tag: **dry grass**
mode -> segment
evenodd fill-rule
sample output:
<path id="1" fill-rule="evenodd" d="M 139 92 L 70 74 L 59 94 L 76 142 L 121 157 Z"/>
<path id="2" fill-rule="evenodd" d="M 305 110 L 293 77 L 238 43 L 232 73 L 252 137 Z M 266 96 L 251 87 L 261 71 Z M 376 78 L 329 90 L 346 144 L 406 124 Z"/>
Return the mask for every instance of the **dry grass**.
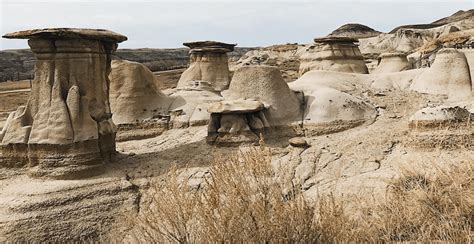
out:
<path id="1" fill-rule="evenodd" d="M 447 241 L 455 243 L 466 243 L 472 240 L 474 217 L 474 183 L 473 179 L 474 173 L 472 165 L 466 164 L 462 166 L 455 166 L 449 170 L 435 169 L 433 174 L 429 176 L 412 171 L 404 171 L 401 178 L 393 181 L 390 185 L 390 193 L 387 200 L 365 210 L 368 214 L 361 220 L 367 219 L 359 224 L 365 228 L 359 227 L 359 231 L 383 241 L 420 241 L 424 242 L 439 241 Z"/>
<path id="2" fill-rule="evenodd" d="M 388 198 L 375 203 L 363 202 L 350 212 L 345 211 L 344 202 L 333 197 L 318 198 L 318 204 L 308 204 L 296 187 L 289 194 L 283 195 L 283 186 L 276 181 L 270 164 L 271 156 L 267 149 L 257 149 L 226 157 L 217 157 L 210 168 L 210 173 L 201 188 L 190 188 L 187 181 L 180 180 L 176 167 L 161 182 L 151 189 L 150 198 L 142 207 L 139 216 L 130 220 L 133 227 L 128 237 L 142 242 L 177 242 L 181 243 L 222 242 L 249 242 L 254 243 L 297 242 L 346 242 L 351 241 L 364 242 L 424 241 L 468 242 L 472 240 L 472 224 L 474 220 L 474 190 L 472 165 L 455 167 L 450 170 L 438 170 L 429 176 L 410 171 L 403 172 L 403 176 L 391 182 Z"/>

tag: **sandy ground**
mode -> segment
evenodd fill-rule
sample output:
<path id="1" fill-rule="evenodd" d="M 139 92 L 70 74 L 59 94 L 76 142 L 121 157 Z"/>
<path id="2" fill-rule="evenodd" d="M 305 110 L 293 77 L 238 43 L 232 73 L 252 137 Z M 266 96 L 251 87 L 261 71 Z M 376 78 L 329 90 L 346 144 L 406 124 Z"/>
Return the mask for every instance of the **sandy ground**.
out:
<path id="1" fill-rule="evenodd" d="M 7 240 L 24 241 L 79 241 L 88 238 L 96 239 L 112 230 L 121 228 L 117 225 L 123 215 L 134 215 L 140 208 L 151 181 L 163 175 L 171 165 L 204 170 L 216 156 L 229 154 L 254 145 L 242 145 L 238 147 L 220 147 L 207 144 L 205 140 L 207 133 L 206 126 L 168 130 L 158 136 L 146 139 L 117 142 L 117 153 L 112 164 L 107 165 L 106 174 L 83 180 L 65 181 L 28 178 L 26 169 L 0 169 L 0 243 Z M 377 93 L 367 92 L 367 97 L 377 108 L 377 118 L 355 128 L 332 134 L 305 137 L 311 147 L 305 149 L 289 146 L 288 138 L 278 138 L 265 140 L 266 146 L 271 149 L 274 166 L 280 179 L 289 183 L 300 185 L 305 195 L 309 200 L 317 200 L 320 194 L 329 194 L 351 196 L 358 198 L 382 198 L 386 192 L 387 183 L 405 169 L 427 172 L 438 167 L 449 167 L 449 165 L 474 162 L 474 151 L 463 148 L 444 150 L 437 148 L 417 148 L 410 146 L 416 143 L 408 126 L 408 118 L 426 104 L 439 104 L 443 102 L 444 97 L 424 95 L 407 91 L 388 91 Z"/>

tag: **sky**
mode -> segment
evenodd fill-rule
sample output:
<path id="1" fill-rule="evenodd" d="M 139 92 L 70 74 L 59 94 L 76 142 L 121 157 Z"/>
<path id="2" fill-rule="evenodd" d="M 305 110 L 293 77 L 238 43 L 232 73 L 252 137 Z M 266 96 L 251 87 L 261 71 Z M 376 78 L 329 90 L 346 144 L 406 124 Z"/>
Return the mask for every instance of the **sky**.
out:
<path id="1" fill-rule="evenodd" d="M 201 40 L 214 40 L 232 43 L 236 43 L 240 46 L 265 46 L 286 43 L 309 43 L 316 37 L 324 36 L 345 23 L 361 23 L 380 31 L 387 32 L 400 25 L 422 23 L 429 23 L 452 14 L 459 10 L 466 10 L 474 8 L 474 0 L 352 0 L 313 0 L 279 1 L 261 0 L 257 1 L 243 0 L 238 1 L 228 0 L 173 0 L 61 0 L 0 0 L 0 31 L 2 35 L 9 32 L 35 28 L 62 27 L 75 27 L 108 29 L 127 36 L 129 41 L 119 44 L 120 48 L 165 48 L 182 47 L 182 42 Z M 9 49 L 28 48 L 26 40 L 16 40 L 0 39 L 0 50 Z"/>

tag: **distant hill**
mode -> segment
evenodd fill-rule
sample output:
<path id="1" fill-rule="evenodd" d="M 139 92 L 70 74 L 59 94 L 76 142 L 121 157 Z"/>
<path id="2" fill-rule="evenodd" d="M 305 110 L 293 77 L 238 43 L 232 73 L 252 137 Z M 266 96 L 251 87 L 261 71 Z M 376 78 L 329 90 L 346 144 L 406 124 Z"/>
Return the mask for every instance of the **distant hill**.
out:
<path id="1" fill-rule="evenodd" d="M 409 28 L 414 29 L 429 29 L 442 26 L 448 24 L 468 19 L 474 19 L 474 9 L 469 9 L 471 10 L 463 11 L 465 10 L 460 10 L 453 14 L 447 17 L 440 19 L 428 24 L 414 24 L 398 26 L 389 32 L 391 34 L 395 33 L 400 29 L 405 29 Z"/>
<path id="2" fill-rule="evenodd" d="M 433 22 L 433 24 L 440 24 L 442 25 L 455 22 L 466 19 L 470 18 L 474 18 L 474 9 L 471 9 L 466 11 L 462 10 L 459 11 L 450 16 L 443 18 Z"/>
<path id="3" fill-rule="evenodd" d="M 365 25 L 360 24 L 356 23 L 350 23 L 343 25 L 332 32 L 327 36 L 332 37 L 350 37 L 358 39 L 362 38 L 366 38 L 376 36 L 382 33 L 382 32 L 377 31 Z"/>
<path id="4" fill-rule="evenodd" d="M 167 49 L 149 48 L 141 48 L 139 49 L 118 49 L 116 53 L 113 56 L 114 59 L 124 59 L 145 64 L 151 71 L 162 71 L 187 67 L 189 61 L 188 48 L 171 48 Z M 17 49 L 15 50 L 6 50 L 0 51 L 0 82 L 8 80 L 21 80 L 28 79 L 33 76 L 34 70 L 34 65 L 36 60 L 32 52 L 28 49 Z M 234 52 L 229 53 L 229 58 L 232 60 L 237 60 L 245 53 L 256 48 L 236 47 Z"/>

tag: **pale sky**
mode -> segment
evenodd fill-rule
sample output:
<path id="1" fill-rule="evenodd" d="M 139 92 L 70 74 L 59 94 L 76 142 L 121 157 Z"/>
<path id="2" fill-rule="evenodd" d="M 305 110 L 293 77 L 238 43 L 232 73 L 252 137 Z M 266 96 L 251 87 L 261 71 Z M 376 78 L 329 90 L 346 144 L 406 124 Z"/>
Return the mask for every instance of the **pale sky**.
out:
<path id="1" fill-rule="evenodd" d="M 236 43 L 240 46 L 265 46 L 290 42 L 309 43 L 315 37 L 324 36 L 345 23 L 361 23 L 380 31 L 387 32 L 397 26 L 405 24 L 429 23 L 452 14 L 459 10 L 466 10 L 474 8 L 474 0 L 446 0 L 442 1 L 412 0 L 375 0 L 355 1 L 322 0 L 278 1 L 262 0 L 258 1 L 242 0 L 238 1 L 226 0 L 191 1 L 177 0 L 173 1 L 155 0 L 62 0 L 0 0 L 0 34 L 26 29 L 54 27 L 75 27 L 108 29 L 128 36 L 129 40 L 119 45 L 123 48 L 161 48 L 182 47 L 183 42 L 197 40 L 213 40 Z M 0 49 L 28 48 L 26 40 L 13 40 L 1 39 Z"/>

